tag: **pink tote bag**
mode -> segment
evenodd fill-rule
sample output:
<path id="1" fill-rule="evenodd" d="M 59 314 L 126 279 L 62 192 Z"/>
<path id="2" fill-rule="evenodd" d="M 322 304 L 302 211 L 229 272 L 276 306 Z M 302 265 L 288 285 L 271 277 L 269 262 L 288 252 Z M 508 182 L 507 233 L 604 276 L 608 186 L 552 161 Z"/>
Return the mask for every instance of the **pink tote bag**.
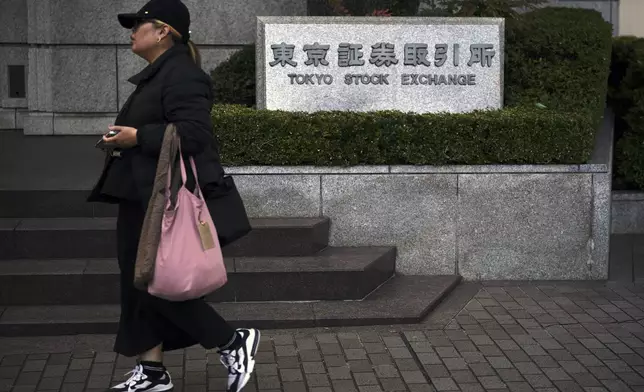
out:
<path id="1" fill-rule="evenodd" d="M 180 157 L 180 167 L 182 182 L 173 206 L 171 194 L 172 165 L 169 170 L 165 193 L 166 205 L 162 221 L 161 235 L 157 253 L 153 280 L 148 286 L 148 294 L 171 301 L 184 301 L 202 297 L 216 290 L 227 283 L 227 275 L 222 253 L 215 227 L 199 185 L 196 166 L 192 157 L 188 158 L 195 178 L 195 193 L 190 192 L 185 186 L 187 174 L 182 154 Z"/>

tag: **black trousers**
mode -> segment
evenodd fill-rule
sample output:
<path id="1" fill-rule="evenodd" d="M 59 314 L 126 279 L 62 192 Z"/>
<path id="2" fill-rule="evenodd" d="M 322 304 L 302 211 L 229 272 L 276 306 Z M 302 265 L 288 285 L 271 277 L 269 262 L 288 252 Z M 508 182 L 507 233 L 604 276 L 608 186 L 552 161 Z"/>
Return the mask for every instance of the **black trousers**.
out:
<path id="1" fill-rule="evenodd" d="M 117 225 L 118 259 L 121 275 L 121 313 L 114 351 L 128 357 L 137 356 L 161 344 L 165 352 L 200 344 L 207 349 L 225 346 L 234 336 L 234 329 L 212 308 L 202 299 L 179 302 L 173 302 L 152 296 L 146 292 L 136 289 L 133 284 L 135 263 L 139 239 L 145 214 L 140 202 L 122 201 L 119 205 Z"/>

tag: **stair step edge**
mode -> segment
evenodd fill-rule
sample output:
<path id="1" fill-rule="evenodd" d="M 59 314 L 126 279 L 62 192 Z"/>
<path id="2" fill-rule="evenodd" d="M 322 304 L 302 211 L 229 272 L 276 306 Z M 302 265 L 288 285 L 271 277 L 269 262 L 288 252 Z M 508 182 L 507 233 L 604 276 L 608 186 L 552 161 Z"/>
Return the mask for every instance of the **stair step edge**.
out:
<path id="1" fill-rule="evenodd" d="M 58 217 L 56 218 L 0 218 L 0 231 L 33 231 L 66 230 L 70 231 L 77 230 L 102 230 L 111 231 L 116 229 L 116 217 Z M 325 217 L 297 218 L 279 218 L 249 218 L 251 226 L 254 230 L 270 229 L 311 229 L 329 222 L 329 218 Z"/>
<path id="2" fill-rule="evenodd" d="M 240 274 L 249 273 L 275 273 L 358 272 L 365 271 L 384 258 L 389 258 L 391 262 L 395 264 L 396 247 L 328 247 L 316 254 L 305 256 L 274 256 L 270 257 L 260 256 L 224 257 L 228 273 Z M 112 258 L 100 259 L 30 259 L 0 260 L 0 276 L 49 275 L 92 275 L 115 274 L 119 273 L 117 260 Z"/>
<path id="3" fill-rule="evenodd" d="M 270 302 L 248 302 L 211 304 L 227 319 L 236 320 L 244 320 L 244 316 L 249 316 L 255 319 L 267 318 L 271 320 L 283 319 L 287 320 L 312 319 L 317 324 L 333 325 L 334 321 L 403 319 L 419 321 L 461 282 L 459 276 L 439 276 L 425 279 L 394 278 L 380 289 L 385 291 L 388 286 L 400 286 L 398 297 L 388 297 L 358 301 Z M 116 323 L 120 310 L 119 305 L 59 305 L 55 306 L 7 306 L 0 315 L 0 328 L 7 325 Z M 410 301 L 409 292 L 416 292 L 416 301 Z M 434 283 L 434 287 L 423 286 L 428 283 Z M 426 289 L 418 292 L 419 285 Z"/>

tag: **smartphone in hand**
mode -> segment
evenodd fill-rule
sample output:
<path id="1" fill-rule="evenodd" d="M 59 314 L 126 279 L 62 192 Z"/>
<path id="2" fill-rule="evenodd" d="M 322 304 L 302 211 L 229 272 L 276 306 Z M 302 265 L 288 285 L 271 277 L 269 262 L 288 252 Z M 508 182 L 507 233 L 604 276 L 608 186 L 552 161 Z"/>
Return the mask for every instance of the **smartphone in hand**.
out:
<path id="1" fill-rule="evenodd" d="M 94 147 L 104 149 L 110 147 L 109 143 L 108 145 L 101 137 Z M 109 138 L 112 137 L 116 136 L 118 133 L 118 131 L 115 131 L 113 130 L 104 135 Z"/>

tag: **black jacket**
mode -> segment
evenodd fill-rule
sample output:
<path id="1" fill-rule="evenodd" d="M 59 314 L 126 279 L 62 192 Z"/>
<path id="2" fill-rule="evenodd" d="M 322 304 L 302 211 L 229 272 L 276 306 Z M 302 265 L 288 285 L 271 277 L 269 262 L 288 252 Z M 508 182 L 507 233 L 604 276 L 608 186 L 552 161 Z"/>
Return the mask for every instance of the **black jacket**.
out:
<path id="1" fill-rule="evenodd" d="M 213 101 L 212 81 L 193 61 L 186 45 L 177 45 L 167 51 L 141 72 L 128 80 L 137 86 L 121 110 L 114 124 L 136 128 L 138 145 L 132 148 L 120 150 L 121 157 L 115 157 L 108 153 L 104 169 L 96 185 L 89 196 L 88 201 L 116 203 L 123 199 L 141 202 L 146 207 L 151 195 L 159 152 L 162 144 L 165 128 L 168 123 L 174 123 L 180 137 L 184 158 L 194 155 L 200 184 L 204 192 L 204 197 L 208 198 L 208 191 L 223 180 L 224 172 L 221 166 L 215 140 L 213 134 L 210 114 Z"/>

